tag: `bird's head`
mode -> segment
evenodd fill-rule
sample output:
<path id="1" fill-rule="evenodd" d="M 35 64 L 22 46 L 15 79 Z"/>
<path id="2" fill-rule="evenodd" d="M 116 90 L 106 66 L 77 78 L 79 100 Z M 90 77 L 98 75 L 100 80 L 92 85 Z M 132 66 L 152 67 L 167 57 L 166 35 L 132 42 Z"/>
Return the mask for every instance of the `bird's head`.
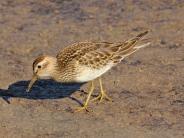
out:
<path id="1" fill-rule="evenodd" d="M 29 92 L 31 88 L 36 81 L 36 80 L 41 79 L 49 79 L 53 77 L 53 75 L 56 65 L 56 59 L 55 57 L 47 56 L 40 56 L 36 58 L 33 63 L 33 75 L 31 80 L 27 89 L 27 92 Z"/>

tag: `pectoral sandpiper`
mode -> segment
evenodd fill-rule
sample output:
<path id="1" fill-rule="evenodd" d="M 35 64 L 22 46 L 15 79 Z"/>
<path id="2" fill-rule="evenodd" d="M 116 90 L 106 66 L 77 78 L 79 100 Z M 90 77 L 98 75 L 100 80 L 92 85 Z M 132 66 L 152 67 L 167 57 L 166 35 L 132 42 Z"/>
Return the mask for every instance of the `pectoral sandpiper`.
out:
<path id="1" fill-rule="evenodd" d="M 104 90 L 100 76 L 109 70 L 114 66 L 121 62 L 124 58 L 133 53 L 139 49 L 149 45 L 151 42 L 143 42 L 142 39 L 149 31 L 144 31 L 146 32 L 141 33 L 135 37 L 129 40 L 117 43 L 103 42 L 80 42 L 66 47 L 60 51 L 56 57 L 48 56 L 44 55 L 36 58 L 33 63 L 33 75 L 32 79 L 29 84 L 27 91 L 29 91 L 34 83 L 37 79 L 44 79 L 49 78 L 54 80 L 58 82 L 67 83 L 73 82 L 75 83 L 90 82 L 90 86 L 87 98 L 83 106 L 78 109 L 78 111 L 87 110 L 88 105 L 91 95 L 95 89 L 93 81 L 97 78 L 99 79 L 100 88 L 101 92 L 100 92 L 99 96 L 92 100 L 100 100 L 104 99 L 111 100 Z"/>

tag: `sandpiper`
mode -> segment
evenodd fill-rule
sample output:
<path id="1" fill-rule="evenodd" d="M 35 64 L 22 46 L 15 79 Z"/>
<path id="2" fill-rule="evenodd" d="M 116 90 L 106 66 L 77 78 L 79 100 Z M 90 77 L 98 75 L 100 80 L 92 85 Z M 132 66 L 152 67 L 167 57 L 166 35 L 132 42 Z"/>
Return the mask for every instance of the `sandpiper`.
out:
<path id="1" fill-rule="evenodd" d="M 88 105 L 91 95 L 94 90 L 94 80 L 98 78 L 100 86 L 100 93 L 94 100 L 100 100 L 104 99 L 111 100 L 111 99 L 106 93 L 103 87 L 101 78 L 99 77 L 122 61 L 126 57 L 133 53 L 139 49 L 149 45 L 151 42 L 144 42 L 142 38 L 149 32 L 145 31 L 146 32 L 141 33 L 135 37 L 126 41 L 116 43 L 106 42 L 83 42 L 75 43 L 71 45 L 66 47 L 59 52 L 56 57 L 49 56 L 45 55 L 40 56 L 35 59 L 33 63 L 33 76 L 26 91 L 29 91 L 37 79 L 45 79 L 47 78 L 52 79 L 58 82 L 65 83 L 77 83 L 90 82 L 90 87 L 88 91 L 88 95 L 86 100 L 82 107 L 78 107 L 80 108 L 76 111 L 87 110 Z"/>

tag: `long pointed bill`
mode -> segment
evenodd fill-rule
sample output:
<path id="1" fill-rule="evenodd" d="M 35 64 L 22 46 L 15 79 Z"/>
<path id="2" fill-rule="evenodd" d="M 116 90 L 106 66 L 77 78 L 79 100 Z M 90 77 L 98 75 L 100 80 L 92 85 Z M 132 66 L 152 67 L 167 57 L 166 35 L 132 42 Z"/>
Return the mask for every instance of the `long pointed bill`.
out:
<path id="1" fill-rule="evenodd" d="M 29 84 L 27 90 L 26 88 L 26 92 L 29 92 L 33 85 L 36 81 L 38 78 L 36 74 L 34 74 Z"/>

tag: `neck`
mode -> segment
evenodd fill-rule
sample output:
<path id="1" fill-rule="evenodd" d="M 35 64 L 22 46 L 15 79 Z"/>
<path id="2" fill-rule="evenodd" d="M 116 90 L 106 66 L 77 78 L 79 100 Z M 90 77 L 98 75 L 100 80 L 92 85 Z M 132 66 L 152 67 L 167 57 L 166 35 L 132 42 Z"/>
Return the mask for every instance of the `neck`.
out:
<path id="1" fill-rule="evenodd" d="M 64 68 L 60 67 L 59 66 L 56 58 L 54 57 L 48 57 L 48 61 L 50 62 L 49 70 L 51 78 L 56 81 L 59 82 L 69 82 L 70 80 L 71 79 L 67 76 L 66 71 Z"/>
<path id="2" fill-rule="evenodd" d="M 48 56 L 47 59 L 49 63 L 48 69 L 48 73 L 49 71 L 51 76 L 53 79 L 56 79 L 57 75 L 58 77 L 57 73 L 58 75 L 58 70 L 57 59 L 54 57 Z"/>

